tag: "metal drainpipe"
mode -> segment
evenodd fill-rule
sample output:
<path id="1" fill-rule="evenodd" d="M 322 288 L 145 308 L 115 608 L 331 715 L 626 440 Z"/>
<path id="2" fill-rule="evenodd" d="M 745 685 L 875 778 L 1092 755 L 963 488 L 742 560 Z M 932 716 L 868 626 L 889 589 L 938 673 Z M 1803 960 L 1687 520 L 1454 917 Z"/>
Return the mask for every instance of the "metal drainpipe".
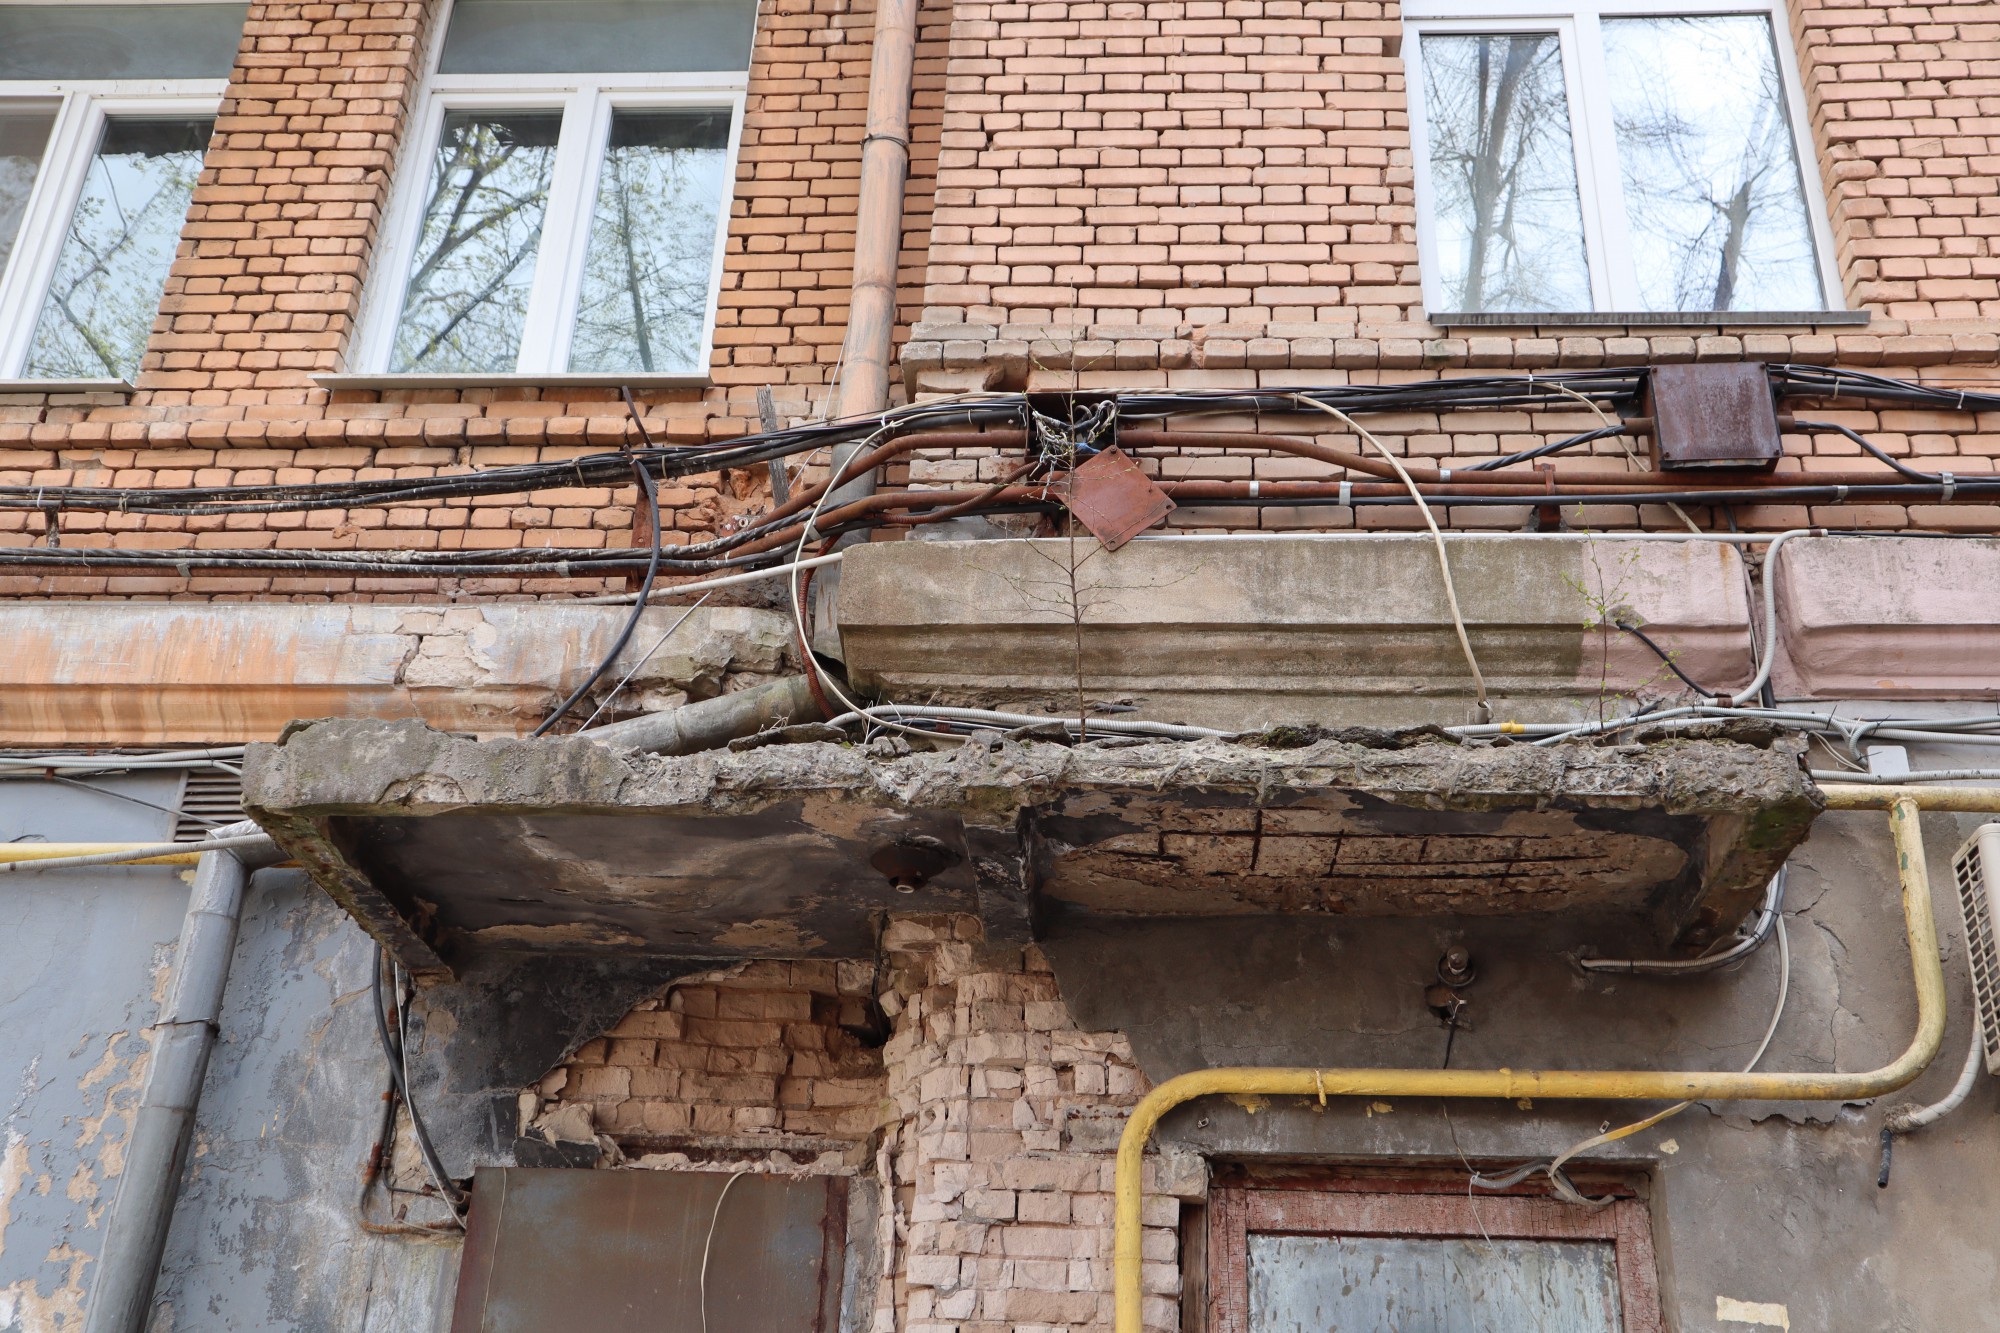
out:
<path id="1" fill-rule="evenodd" d="M 910 115 L 919 0 L 878 0 L 869 78 L 869 94 L 858 186 L 854 261 L 848 324 L 832 408 L 834 418 L 865 417 L 882 413 L 889 406 L 890 372 L 897 307 L 897 270 L 909 160 Z M 816 580 L 812 589 L 814 632 L 802 649 L 840 658 L 836 604 L 840 577 L 837 566 Z M 823 504 L 830 509 L 874 494 L 877 479 L 872 469 L 834 488 Z M 829 477 L 838 478 L 868 442 L 859 440 L 833 449 Z M 841 540 L 843 546 L 865 538 L 856 535 Z"/>
<path id="2" fill-rule="evenodd" d="M 1144 1150 L 1153 1130 L 1165 1113 L 1189 1101 L 1212 1095 L 1348 1096 L 1668 1100 L 1858 1100 L 1882 1095 L 1912 1082 L 1935 1057 L 1945 1031 L 1945 985 L 1936 938 L 1925 853 L 1918 825 L 1919 809 L 1985 813 L 2000 811 L 2000 787 L 1944 788 L 1829 785 L 1821 788 L 1828 809 L 1887 809 L 1897 854 L 1898 874 L 1917 1005 L 1917 1030 L 1904 1052 L 1882 1068 L 1859 1073 L 1599 1070 L 1218 1068 L 1181 1074 L 1158 1085 L 1134 1106 L 1119 1142 L 1114 1183 L 1114 1333 L 1143 1333 L 1143 1254 Z"/>
<path id="3" fill-rule="evenodd" d="M 902 238 L 903 206 L 909 159 L 910 117 L 919 0 L 877 0 L 865 134 L 859 178 L 854 261 L 849 320 L 833 414 L 838 419 L 880 413 L 889 405 L 890 369 L 897 309 L 897 268 Z M 841 486 L 827 502 L 830 508 L 874 492 L 872 473 Z M 863 446 L 857 443 L 834 450 L 834 468 L 843 467 Z"/>
<path id="4" fill-rule="evenodd" d="M 125 1166 L 104 1240 L 84 1333 L 140 1333 L 146 1324 L 209 1056 L 214 1042 L 245 889 L 252 868 L 277 860 L 280 854 L 268 843 L 203 852 L 198 858 L 190 900 L 179 937 L 172 990 L 156 1021 L 143 1093 L 126 1150 Z M 255 823 L 247 821 L 213 831 L 215 837 L 241 837 L 262 833 Z"/>

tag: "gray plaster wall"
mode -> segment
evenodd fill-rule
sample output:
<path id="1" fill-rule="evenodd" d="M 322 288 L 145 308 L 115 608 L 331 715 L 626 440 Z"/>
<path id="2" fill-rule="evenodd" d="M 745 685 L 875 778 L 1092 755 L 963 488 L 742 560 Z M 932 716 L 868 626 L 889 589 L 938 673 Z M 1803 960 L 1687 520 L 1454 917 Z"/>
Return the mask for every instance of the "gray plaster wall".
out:
<path id="1" fill-rule="evenodd" d="M 1457 1033 L 1451 1067 L 1741 1068 L 1771 1019 L 1781 966 L 1775 943 L 1733 970 L 1699 980 L 1584 977 L 1559 955 L 1588 936 L 1580 924 L 1483 919 L 1111 922 L 1056 921 L 1046 945 L 1076 1019 L 1086 1028 L 1125 1031 L 1150 1078 L 1227 1064 L 1439 1067 L 1447 1034 L 1422 999 L 1446 945 L 1469 945 L 1481 970 L 1470 990 L 1472 1029 Z M 1717 1299 L 1783 1305 L 1792 1330 L 1999 1329 L 2000 1254 L 1991 1237 L 2000 1206 L 2000 1084 L 1984 1078 L 1956 1116 L 1899 1143 L 1890 1188 L 1876 1189 L 1877 1135 L 1884 1112 L 1907 1097 L 1930 1102 L 1953 1083 L 1970 1041 L 1970 988 L 1948 857 L 1979 819 L 1933 815 L 1924 820 L 1952 1011 L 1942 1053 L 1912 1088 L 1871 1105 L 1701 1105 L 1586 1159 L 1627 1165 L 1646 1177 L 1671 1327 L 1681 1333 L 1745 1333 L 1746 1324 L 1719 1320 Z M 1916 1009 L 1884 816 L 1826 814 L 1795 856 L 1785 917 L 1792 964 L 1786 1009 L 1763 1069 L 1862 1069 L 1885 1063 L 1909 1043 Z M 1177 1110 L 1160 1129 L 1160 1140 L 1225 1161 L 1361 1161 L 1498 1165 L 1551 1156 L 1579 1140 L 1661 1109 L 1659 1103 L 1492 1104 L 1389 1099 L 1276 1102 L 1248 1107 L 1214 1097 Z"/>
<path id="2" fill-rule="evenodd" d="M 386 1076 L 366 1001 L 372 946 L 350 919 L 295 871 L 264 871 L 252 881 L 151 1324 L 156 1333 L 285 1329 L 311 1333 L 424 1333 L 447 1326 L 458 1257 L 457 1244 L 368 1234 L 356 1214 L 361 1174 L 380 1125 Z M 188 888 L 181 869 L 129 867 L 0 875 L 0 1333 L 70 1333 L 81 1328 L 147 1065 L 147 1033 L 169 981 Z M 112 796 L 44 782 L 0 781 L 0 840 L 151 841 L 171 836 L 172 815 Z M 97 786 L 167 807 L 176 803 L 177 775 L 92 779 Z"/>
<path id="3" fill-rule="evenodd" d="M 129 867 L 0 875 L 0 1333 L 31 1333 L 78 1328 L 145 1070 L 148 1045 L 144 1030 L 158 1010 L 186 902 L 187 885 L 173 868 Z M 147 775 L 104 780 L 100 785 L 129 799 L 44 782 L 0 781 L 0 840 L 93 841 L 165 839 L 174 816 L 136 802 L 172 806 L 179 790 L 179 775 Z"/>
<path id="4" fill-rule="evenodd" d="M 426 1333 L 448 1327 L 460 1246 L 454 1241 L 369 1233 L 358 1212 L 363 1172 L 379 1132 L 388 1080 L 367 996 L 374 946 L 352 921 L 297 871 L 276 870 L 253 876 L 232 967 L 222 1027 L 207 1075 L 187 1169 L 163 1262 L 150 1333 L 245 1333 L 276 1328 L 308 1333 Z M 384 1212 L 378 1192 L 371 1216 Z"/>

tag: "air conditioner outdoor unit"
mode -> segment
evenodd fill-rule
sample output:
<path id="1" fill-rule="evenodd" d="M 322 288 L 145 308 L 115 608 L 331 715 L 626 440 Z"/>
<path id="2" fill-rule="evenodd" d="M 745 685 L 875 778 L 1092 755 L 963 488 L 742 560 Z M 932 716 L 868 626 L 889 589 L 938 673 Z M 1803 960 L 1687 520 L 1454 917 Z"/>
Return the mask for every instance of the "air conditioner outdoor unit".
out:
<path id="1" fill-rule="evenodd" d="M 1970 969 L 1987 1072 L 2000 1075 L 2000 941 L 1996 940 L 1995 925 L 2000 919 L 2000 823 L 1988 823 L 1978 828 L 1953 857 L 1953 869 L 1966 929 Z"/>

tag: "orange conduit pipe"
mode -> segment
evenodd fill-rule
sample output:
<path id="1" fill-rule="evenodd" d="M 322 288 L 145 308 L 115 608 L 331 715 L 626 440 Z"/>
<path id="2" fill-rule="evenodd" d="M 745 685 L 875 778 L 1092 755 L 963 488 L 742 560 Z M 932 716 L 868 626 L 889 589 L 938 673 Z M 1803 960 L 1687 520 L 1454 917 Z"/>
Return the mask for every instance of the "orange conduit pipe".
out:
<path id="1" fill-rule="evenodd" d="M 1122 1135 L 1116 1161 L 1114 1227 L 1114 1333 L 1143 1333 L 1142 1234 L 1145 1147 L 1162 1116 L 1186 1102 L 1217 1094 L 1280 1096 L 1411 1096 L 1494 1099 L 1689 1100 L 1850 1100 L 1877 1097 L 1912 1082 L 1937 1054 L 1946 1026 L 1945 982 L 1939 957 L 1926 860 L 1918 825 L 1920 809 L 1984 812 L 2000 811 L 2000 787 L 1922 789 L 1917 787 L 1840 785 L 1821 788 L 1830 809 L 1888 809 L 1896 854 L 1905 925 L 1917 1000 L 1917 1031 L 1903 1053 L 1882 1068 L 1857 1073 L 1591 1070 L 1482 1070 L 1225 1067 L 1191 1072 L 1169 1079 L 1144 1096 L 1132 1110 Z"/>

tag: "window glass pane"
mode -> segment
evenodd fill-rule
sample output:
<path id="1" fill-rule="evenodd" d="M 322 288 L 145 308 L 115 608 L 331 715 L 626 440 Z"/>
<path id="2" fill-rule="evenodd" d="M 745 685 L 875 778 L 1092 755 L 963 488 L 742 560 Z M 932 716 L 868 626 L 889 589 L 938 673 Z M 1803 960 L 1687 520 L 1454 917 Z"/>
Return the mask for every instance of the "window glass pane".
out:
<path id="1" fill-rule="evenodd" d="M 53 126 L 55 112 L 53 108 L 33 108 L 0 104 L 0 272 L 4 270 L 13 246 L 18 236 L 22 218 Z"/>
<path id="2" fill-rule="evenodd" d="M 561 120 L 557 111 L 452 111 L 445 116 L 391 359 L 392 372 L 502 373 L 514 371 L 534 275 Z"/>
<path id="3" fill-rule="evenodd" d="M 1253 1235 L 1249 1237 L 1248 1297 L 1251 1333 L 1411 1333 L 1472 1333 L 1487 1330 L 1539 1330 L 1543 1333 L 1615 1333 L 1622 1328 L 1614 1246 L 1611 1242 Z"/>
<path id="4" fill-rule="evenodd" d="M 24 374 L 32 378 L 131 377 L 138 369 L 179 240 L 213 122 L 205 118 L 115 118 L 108 121 L 65 236 L 32 341 Z"/>
<path id="5" fill-rule="evenodd" d="M 593 216 L 570 358 L 572 371 L 691 373 L 700 371 L 701 342 L 707 314 L 716 231 L 727 184 L 725 178 L 729 112 L 623 111 L 614 113 Z"/>
<path id="6" fill-rule="evenodd" d="M 1554 34 L 1426 36 L 1421 45 L 1436 250 L 1448 311 L 1573 311 L 1593 309 L 1559 37 Z"/>
<path id="7" fill-rule="evenodd" d="M 118 5 L 0 5 L 0 79 L 226 78 L 231 72 L 248 13 L 248 4 Z"/>
<path id="8" fill-rule="evenodd" d="M 459 0 L 453 8 L 440 59 L 441 73 L 527 73 L 741 71 L 748 68 L 757 15 L 757 0 Z"/>
<path id="9" fill-rule="evenodd" d="M 1764 16 L 1723 16 L 1605 19 L 1602 25 L 1628 222 L 1643 308 L 1662 311 L 1812 310 L 1824 305 L 1807 206 L 1769 20 Z"/>

